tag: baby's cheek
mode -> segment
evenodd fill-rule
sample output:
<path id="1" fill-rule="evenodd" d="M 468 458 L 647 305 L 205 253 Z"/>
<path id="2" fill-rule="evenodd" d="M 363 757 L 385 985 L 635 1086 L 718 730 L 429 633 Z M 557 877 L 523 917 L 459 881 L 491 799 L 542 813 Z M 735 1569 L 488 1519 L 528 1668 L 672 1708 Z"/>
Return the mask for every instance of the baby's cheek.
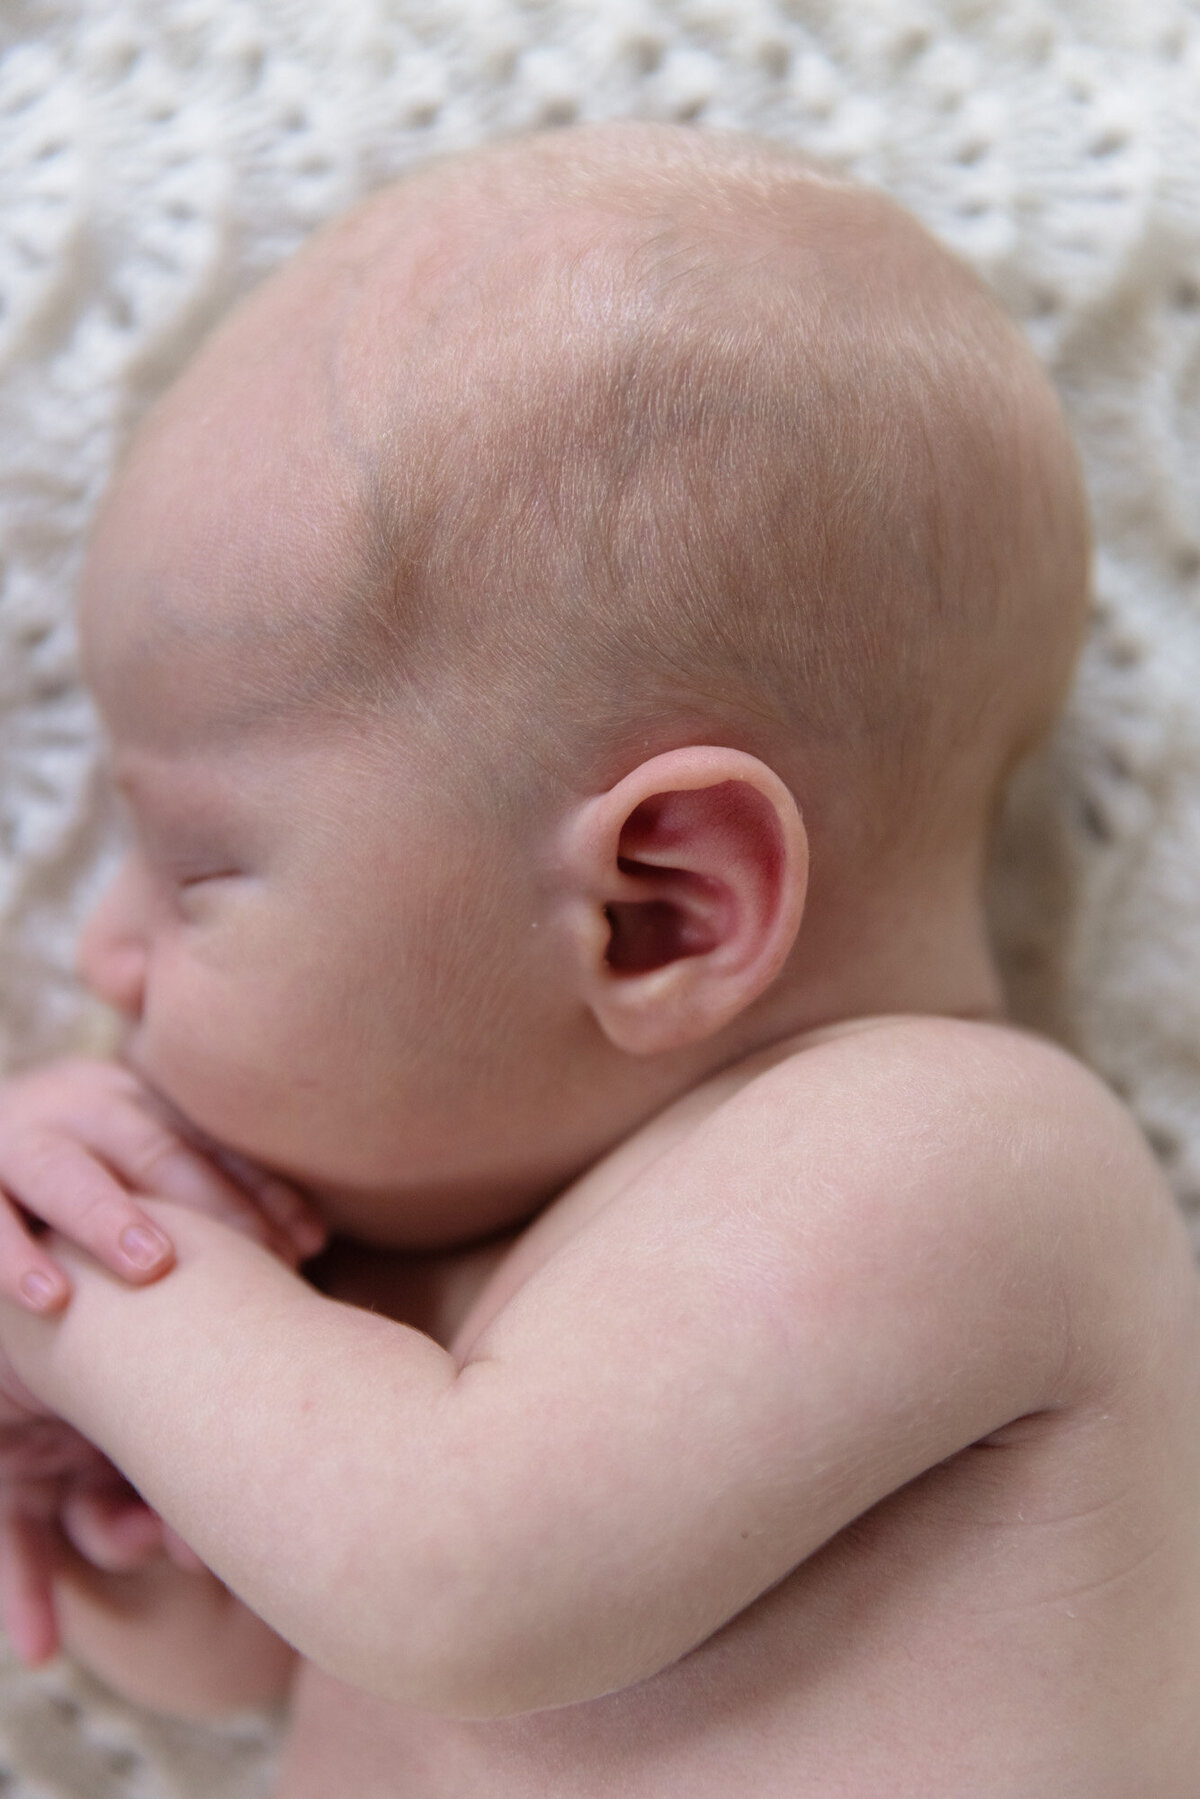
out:
<path id="1" fill-rule="evenodd" d="M 257 961 L 175 968 L 174 979 L 158 988 L 133 1045 L 134 1058 L 147 1076 L 205 1133 L 248 1156 L 310 1180 L 351 1181 L 364 1175 L 379 1150 L 374 1140 L 395 1098 L 394 1084 L 384 1078 L 392 1059 L 380 1053 L 380 1032 L 368 1022 L 374 1007 L 370 992 L 356 991 L 317 961 L 300 958 L 286 965 L 265 955 Z"/>
<path id="2" fill-rule="evenodd" d="M 134 1059 L 149 1078 L 197 1125 L 219 1140 L 252 1153 L 249 1137 L 259 1142 L 284 1136 L 290 1112 L 302 1113 L 304 1095 L 317 1085 L 317 1072 L 304 1042 L 303 993 L 275 985 L 264 967 L 220 968 L 207 961 L 176 958 L 151 986 L 143 1019 L 130 1048 Z"/>
<path id="3" fill-rule="evenodd" d="M 354 919 L 331 893 L 325 906 L 281 904 L 250 892 L 235 904 L 216 906 L 204 926 L 184 933 L 157 958 L 148 1004 L 132 1053 L 145 1074 L 208 1135 L 236 1150 L 315 1184 L 366 1186 L 395 1183 L 398 1168 L 414 1180 L 441 1177 L 458 1156 L 475 1157 L 460 1100 L 464 1062 L 479 1072 L 480 1005 L 464 1020 L 451 1002 L 454 972 L 419 933 L 366 910 Z"/>

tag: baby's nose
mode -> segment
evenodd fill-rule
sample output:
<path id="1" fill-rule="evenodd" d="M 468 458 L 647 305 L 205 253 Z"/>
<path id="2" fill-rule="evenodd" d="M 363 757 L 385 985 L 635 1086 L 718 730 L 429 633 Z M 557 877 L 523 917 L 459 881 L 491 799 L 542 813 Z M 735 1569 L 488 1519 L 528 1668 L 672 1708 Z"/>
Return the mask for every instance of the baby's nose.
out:
<path id="1" fill-rule="evenodd" d="M 144 908 L 139 891 L 141 883 L 131 861 L 126 862 L 101 898 L 83 929 L 78 954 L 78 968 L 84 981 L 96 996 L 134 1021 L 140 1016 L 144 997 L 146 962 L 146 942 Z"/>

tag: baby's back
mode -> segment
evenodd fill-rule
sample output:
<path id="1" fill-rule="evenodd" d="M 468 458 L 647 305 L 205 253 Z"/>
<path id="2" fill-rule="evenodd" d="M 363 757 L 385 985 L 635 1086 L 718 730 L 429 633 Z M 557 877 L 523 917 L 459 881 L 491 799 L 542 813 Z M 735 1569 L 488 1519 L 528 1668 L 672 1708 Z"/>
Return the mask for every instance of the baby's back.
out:
<path id="1" fill-rule="evenodd" d="M 1074 1064 L 1019 1034 L 947 1021 L 935 1053 L 987 1058 L 998 1043 L 1003 1087 L 1014 1058 L 1050 1099 L 1016 1159 L 1028 1158 L 1036 1209 L 1014 1194 L 1012 1232 L 1041 1237 L 1062 1291 L 1054 1403 L 1011 1420 L 917 1475 L 848 1524 L 691 1653 L 650 1678 L 607 1696 L 514 1717 L 471 1723 L 416 1712 L 351 1692 L 313 1668 L 302 1674 L 280 1799 L 319 1799 L 350 1789 L 368 1799 L 609 1799 L 910 1799 L 1195 1799 L 1200 1782 L 1200 1296 L 1184 1235 L 1149 1159 L 1132 1152 L 1123 1115 Z M 845 1085 L 847 1133 L 864 1128 L 853 1069 L 883 1053 L 900 1068 L 912 1048 L 921 1086 L 940 1022 L 911 1020 L 823 1035 L 768 1071 L 782 1103 L 803 1106 L 809 1084 L 830 1072 Z M 505 1292 L 571 1232 L 627 1191 L 630 1145 L 607 1194 L 602 1169 L 542 1227 L 550 1244 L 498 1275 Z M 1023 1127 L 1001 1102 L 975 1133 L 975 1151 L 1012 1155 L 1011 1133 Z M 996 1251 L 980 1278 L 1001 1297 L 1022 1260 Z M 678 1133 L 669 1118 L 647 1132 L 647 1159 L 669 1155 Z M 961 1373 L 947 1364 L 941 1389 L 926 1380 L 925 1409 L 935 1413 Z M 1043 1159 L 1079 1173 L 1075 1185 L 1044 1178 Z M 868 1461 L 876 1450 L 867 1432 L 843 1453 Z M 912 1301 L 939 1306 L 936 1285 L 916 1284 Z M 898 1158 L 922 1154 L 919 1132 L 895 1147 Z M 714 1092 L 714 1109 L 729 1111 L 729 1077 Z M 981 1338 L 996 1327 L 981 1310 Z M 742 1093 L 762 1079 L 751 1067 Z"/>

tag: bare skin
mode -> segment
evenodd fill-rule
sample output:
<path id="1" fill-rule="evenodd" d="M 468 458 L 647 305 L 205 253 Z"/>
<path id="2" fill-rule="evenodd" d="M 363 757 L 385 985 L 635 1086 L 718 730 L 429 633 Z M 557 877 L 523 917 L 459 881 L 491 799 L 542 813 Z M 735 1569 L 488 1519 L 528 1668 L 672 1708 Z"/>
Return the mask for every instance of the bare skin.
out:
<path id="1" fill-rule="evenodd" d="M 301 1185 L 328 1224 L 363 1247 L 326 1266 L 324 1292 L 242 1229 L 224 1187 L 205 1210 L 128 1185 L 176 1257 L 169 1275 L 135 1290 L 68 1216 L 37 1247 L 70 1285 L 65 1311 L 0 1308 L 8 1402 L 62 1421 L 121 1470 L 192 1554 L 120 1557 L 101 1505 L 61 1508 L 59 1620 L 81 1658 L 150 1704 L 195 1713 L 293 1690 L 292 1732 L 278 1799 L 630 1794 L 636 1799 L 962 1798 L 1193 1799 L 1200 1741 L 1192 1690 L 1200 1660 L 1200 1289 L 1171 1199 L 1132 1123 L 1099 1083 L 1059 1051 L 1004 1026 L 978 895 L 990 781 L 970 788 L 983 723 L 954 768 L 963 814 L 915 836 L 921 852 L 847 860 L 853 799 L 755 732 L 648 724 L 611 765 L 556 769 L 523 808 L 489 782 L 494 760 L 523 746 L 524 713 L 480 762 L 446 683 L 369 711 L 306 698 L 306 622 L 352 602 L 363 514 L 346 451 L 381 368 L 378 319 L 343 359 L 331 418 L 327 345 L 347 302 L 333 258 L 265 290 L 177 388 L 129 463 L 97 534 L 84 591 L 85 656 L 135 830 L 129 859 L 83 946 L 86 977 L 128 1020 L 127 1077 L 207 1152 Z M 1079 594 L 1043 622 L 1046 665 L 1069 660 Z M 18 1108 L 28 1134 L 62 1114 L 46 1084 Z"/>
<path id="2" fill-rule="evenodd" d="M 592 1799 L 620 1790 L 653 1799 L 725 1799 L 731 1792 L 769 1799 L 894 1795 L 899 1799 L 1025 1799 L 1052 1792 L 1070 1799 L 1124 1799 L 1133 1791 L 1181 1799 L 1193 1793 L 1200 1748 L 1193 1675 L 1200 1652 L 1200 1567 L 1194 1526 L 1200 1505 L 1200 1317 L 1189 1255 L 1148 1163 L 1115 1201 L 1135 1241 L 1159 1237 L 1134 1283 L 1114 1237 L 1073 1262 L 1069 1277 L 1121 1298 L 1076 1347 L 1075 1371 L 1055 1403 L 987 1434 L 867 1513 L 690 1654 L 652 1678 L 614 1695 L 514 1719 L 480 1723 L 454 1720 L 368 1698 L 310 1664 L 300 1667 L 279 1799 L 320 1799 L 348 1772 L 366 1799 L 465 1799 L 481 1790 L 508 1799 L 535 1792 Z M 600 1169 L 541 1226 L 549 1238 L 600 1207 L 623 1173 Z M 500 1269 L 460 1344 L 536 1257 L 536 1228 Z M 1058 1075 L 1035 1044 L 994 1038 L 989 1045 L 1055 1088 Z M 1058 1116 L 1069 1138 L 1092 1105 L 1068 1075 Z M 675 1140 L 669 1115 L 628 1150 Z M 902 1054 L 908 1025 L 881 1023 L 879 1040 Z M 1113 1334 L 1147 1351 L 1136 1370 L 1127 1352 L 1115 1352 Z M 1034 1230 L 1062 1226 L 1061 1194 Z M 811 1039 L 798 1059 L 821 1054 Z"/>
<path id="3" fill-rule="evenodd" d="M 538 1562 L 546 1585 L 545 1629 L 565 1630 L 555 1676 L 585 1695 L 533 1714 L 480 1722 L 365 1692 L 311 1663 L 301 1664 L 279 1799 L 317 1799 L 342 1780 L 368 1796 L 611 1792 L 614 1784 L 647 1797 L 744 1793 L 1123 1796 L 1134 1789 L 1187 1799 L 1199 1744 L 1191 1685 L 1199 1645 L 1200 1563 L 1194 1545 L 1200 1496 L 1197 1287 L 1180 1225 L 1121 1110 L 1083 1072 L 1044 1045 L 997 1027 L 949 1020 L 882 1020 L 816 1033 L 722 1077 L 629 1140 L 521 1235 L 486 1279 L 487 1254 L 475 1265 L 486 1284 L 453 1335 L 453 1365 L 466 1369 L 519 1354 L 523 1300 L 534 1323 L 558 1285 L 573 1295 L 585 1366 L 594 1304 L 626 1347 L 617 1357 L 626 1405 L 644 1413 L 646 1461 L 622 1454 L 628 1506 L 615 1495 L 607 1521 L 613 1534 L 572 1539 L 566 1566 Z M 650 1529 L 659 1467 L 652 1445 L 677 1436 L 672 1383 L 645 1373 L 721 1353 L 743 1361 L 782 1282 L 804 1348 L 776 1340 L 755 1370 L 750 1398 L 779 1382 L 812 1422 L 794 1487 L 798 1530 L 828 1505 L 832 1462 L 821 1443 L 871 1444 L 833 1478 L 891 1487 L 936 1430 L 949 1455 L 865 1511 L 847 1493 L 831 1497 L 854 1520 L 700 1645 L 629 1687 L 628 1642 L 590 1643 L 592 1562 L 617 1549 L 633 1587 L 659 1588 L 663 1545 Z M 775 1116 L 822 1190 L 880 1175 L 857 1191 L 860 1219 L 795 1193 L 795 1210 L 753 1228 L 728 1204 L 728 1183 L 705 1190 L 701 1171 L 718 1172 L 724 1141 L 749 1179 L 744 1107 Z M 77 1396 L 83 1359 L 171 1355 L 170 1337 L 155 1321 L 123 1329 L 124 1295 L 79 1267 L 61 1381 Z M 663 1203 L 670 1167 L 689 1169 L 688 1256 L 698 1254 L 711 1305 L 695 1334 L 689 1281 L 674 1292 L 630 1222 Z M 125 1463 L 140 1460 L 139 1483 L 182 1522 L 177 1465 L 162 1467 L 157 1383 L 141 1382 L 142 1424 L 118 1424 L 90 1395 L 77 1413 Z M 929 1151 L 920 1219 L 904 1204 L 894 1145 L 931 1122 L 925 1084 L 934 1078 L 954 1093 L 952 1140 Z M 177 1641 L 177 1678 L 200 1710 L 229 1695 L 230 1642 L 197 1631 Z M 709 1520 L 672 1489 L 669 1540 L 699 1603 L 716 1545 Z M 771 1533 L 753 1477 L 785 1480 L 768 1414 L 736 1443 L 747 1521 Z M 1022 1164 L 1026 1175 L 1015 1223 L 1010 1185 L 962 1241 L 964 1195 L 978 1200 L 981 1166 Z M 517 1480 L 534 1535 L 552 1526 L 563 1470 L 544 1444 L 530 1485 Z M 575 1433 L 567 1476 L 583 1494 L 610 1464 L 612 1427 Z M 195 1321 L 224 1310 L 223 1281 L 174 1304 L 193 1327 L 182 1337 L 194 1369 Z M 250 1697 L 282 1673 L 272 1640 L 239 1672 Z M 484 1429 L 475 1451 L 488 1510 L 506 1503 Z M 373 1271 L 366 1259 L 339 1274 L 358 1304 L 371 1298 Z M 194 1543 L 219 1500 L 211 1486 L 186 1523 Z M 212 1381 L 176 1366 L 163 1373 L 170 1394 Z M 847 1113 L 876 1122 L 831 1154 Z M 727 1269 L 747 1258 L 770 1276 L 730 1286 Z M 158 1655 L 168 1652 L 180 1605 L 162 1607 Z M 172 1218 L 183 1272 L 201 1244 Z M 586 1414 L 605 1404 L 608 1386 L 573 1388 Z M 496 1697 L 460 1689 L 456 1705 L 491 1708 Z M 1054 1329 L 1042 1330 L 1047 1282 L 1055 1289 Z M 498 1707 L 522 1709 L 532 1694 L 508 1691 Z M 966 1413 L 963 1370 L 977 1361 Z"/>
<path id="4" fill-rule="evenodd" d="M 1137 1240 L 1163 1232 L 1143 1263 L 1147 1286 L 1136 1292 L 1112 1240 L 1078 1263 L 1073 1273 L 1121 1294 L 1126 1323 L 1107 1312 L 1090 1344 L 1077 1343 L 1078 1398 L 998 1429 L 874 1509 L 697 1650 L 655 1678 L 614 1696 L 510 1721 L 465 1723 L 382 1705 L 306 1666 L 300 1670 L 280 1799 L 318 1799 L 336 1778 L 352 1739 L 359 1747 L 352 1776 L 369 1799 L 402 1791 L 430 1799 L 543 1791 L 578 1799 L 625 1790 L 649 1796 L 802 1795 L 1063 1795 L 1190 1794 L 1200 1749 L 1191 1706 L 1200 1574 L 1194 1546 L 1200 1455 L 1177 1462 L 1180 1443 L 1198 1442 L 1197 1301 L 1188 1252 L 1147 1162 L 1116 1203 Z M 734 1072 L 654 1123 L 564 1199 L 510 1252 L 456 1334 L 459 1353 L 508 1292 L 564 1237 L 613 1200 L 634 1166 L 670 1152 L 743 1078 Z M 1060 1119 L 1125 1134 L 1108 1097 L 1086 1093 L 1032 1041 L 980 1027 L 979 1040 L 1053 1088 L 1065 1073 Z M 795 1051 L 801 1059 L 860 1030 L 903 1052 L 907 1021 L 860 1022 L 811 1034 Z M 1113 1360 L 1111 1331 L 1144 1339 L 1150 1317 L 1164 1328 L 1136 1376 Z M 357 1262 L 340 1269 L 344 1291 L 367 1303 L 371 1267 Z M 948 1024 L 947 1041 L 960 1053 L 964 1027 Z"/>

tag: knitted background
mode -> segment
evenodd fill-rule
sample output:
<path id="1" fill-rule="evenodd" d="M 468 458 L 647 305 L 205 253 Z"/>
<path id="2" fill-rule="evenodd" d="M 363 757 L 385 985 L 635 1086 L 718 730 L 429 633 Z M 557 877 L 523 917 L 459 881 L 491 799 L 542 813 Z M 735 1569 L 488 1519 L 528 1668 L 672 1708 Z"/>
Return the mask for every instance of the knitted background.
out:
<path id="1" fill-rule="evenodd" d="M 109 853 L 90 715 L 77 681 L 70 603 L 84 534 L 114 456 L 139 416 L 227 305 L 333 213 L 429 155 L 517 129 L 626 115 L 750 128 L 802 145 L 896 194 L 980 270 L 1027 329 L 1061 390 L 1085 460 L 1099 539 L 1094 626 L 1070 713 L 1050 753 L 1019 782 L 997 860 L 993 908 L 1016 1013 L 1071 1043 L 1131 1100 L 1187 1207 L 1200 1216 L 1200 323 L 1200 0 L 536 0 L 0 0 L 0 1065 L 12 1068 L 98 1035 L 71 975 L 73 933 Z M 271 1724 L 252 1719 L 212 1732 L 147 1719 L 59 1664 L 36 1674 L 0 1668 L 0 1794 L 36 1799 L 249 1799 L 268 1783 Z"/>

